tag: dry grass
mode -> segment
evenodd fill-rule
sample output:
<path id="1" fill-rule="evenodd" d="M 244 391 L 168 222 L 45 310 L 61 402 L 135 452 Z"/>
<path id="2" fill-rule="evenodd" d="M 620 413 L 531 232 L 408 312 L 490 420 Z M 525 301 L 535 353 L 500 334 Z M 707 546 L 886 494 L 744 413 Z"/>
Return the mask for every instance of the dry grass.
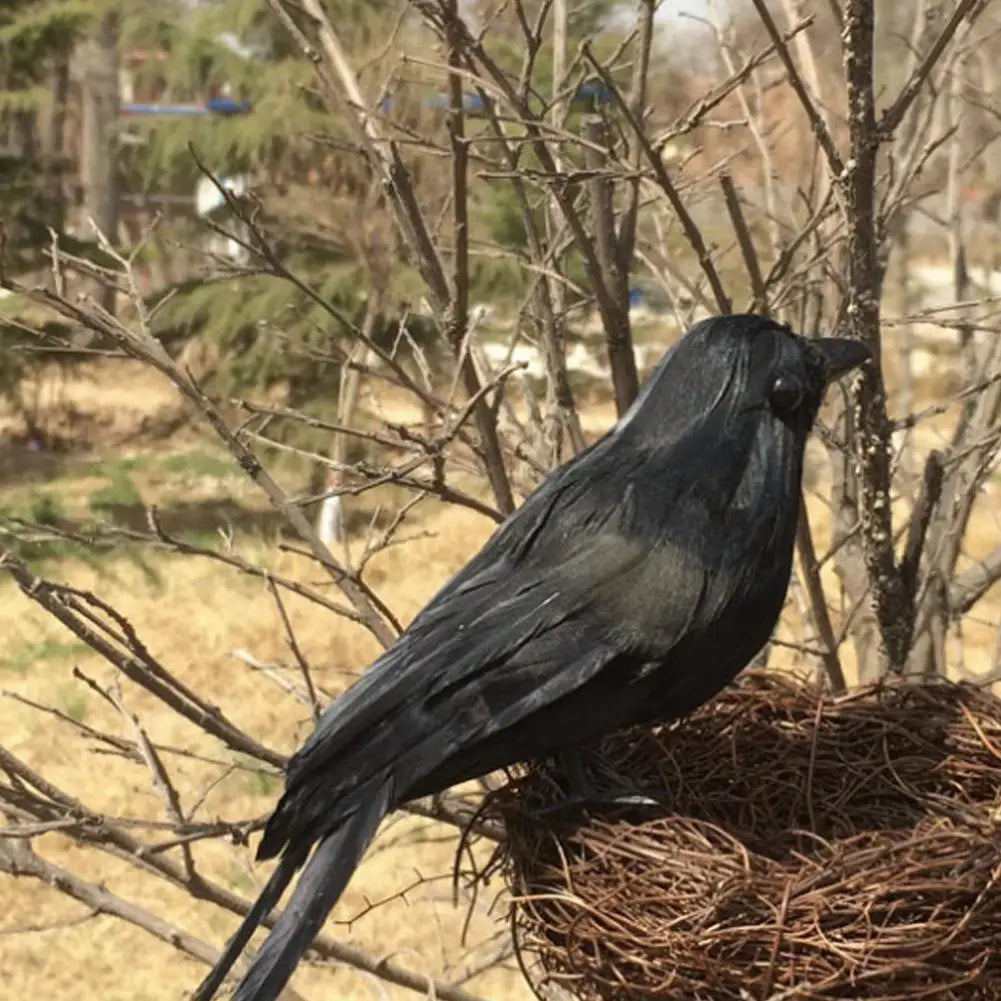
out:
<path id="1" fill-rule="evenodd" d="M 94 564 L 68 560 L 49 570 L 52 576 L 98 592 L 128 616 L 164 664 L 219 705 L 243 728 L 271 746 L 291 753 L 311 726 L 305 708 L 230 654 L 241 647 L 264 661 L 288 662 L 280 622 L 265 587 L 212 563 L 160 555 L 146 557 L 145 567 L 119 556 Z M 203 968 L 137 929 L 104 917 L 36 934 L 2 934 L 2 929 L 49 923 L 81 915 L 81 908 L 47 887 L 0 876 L 0 1000 L 71 993 L 81 1001 L 180 998 L 201 978 Z M 8 580 L 0 581 L 0 688 L 54 706 L 95 726 L 121 733 L 124 725 L 111 709 L 70 675 L 74 666 L 106 684 L 115 673 L 19 595 Z M 138 766 L 96 753 L 70 732 L 9 699 L 0 699 L 0 730 L 5 744 L 58 784 L 108 813 L 161 819 L 163 812 L 146 773 Z M 465 951 L 459 939 L 466 908 L 453 908 L 448 881 L 432 881 L 331 932 L 382 955 L 389 949 L 410 968 L 447 979 L 462 967 Z M 433 534 L 381 554 L 372 565 L 371 584 L 406 621 L 485 539 L 493 525 L 476 514 L 428 503 L 414 528 Z M 412 819 L 395 823 L 380 839 L 334 913 L 342 922 L 415 882 L 415 871 L 428 878 L 449 872 L 455 848 L 454 832 L 429 828 Z M 234 929 L 236 920 L 96 852 L 83 852 L 53 835 L 38 842 L 46 855 L 215 944 Z M 318 683 L 331 694 L 341 691 L 376 654 L 376 644 L 362 631 L 303 601 L 287 601 L 301 647 L 314 666 Z M 281 786 L 276 778 L 238 771 L 211 791 L 201 816 L 250 817 L 269 811 Z M 157 741 L 225 759 L 230 756 L 209 738 L 129 686 L 123 696 Z M 268 872 L 252 863 L 251 849 L 203 844 L 195 854 L 205 873 L 249 898 Z M 294 983 L 306 996 L 321 997 L 335 989 L 341 1001 L 410 995 L 349 970 L 302 969 Z M 962 652 L 965 669 L 981 670 L 990 654 L 1001 602 L 996 592 L 967 630 Z M 491 999 L 530 997 L 517 972 L 505 968 L 480 975 L 468 986 Z M 189 805 L 220 769 L 173 757 L 168 763 Z M 154 384 L 138 372 L 127 384 L 119 377 L 115 407 L 140 413 L 149 405 Z M 984 505 L 971 534 L 971 556 L 994 548 L 1000 533 L 997 512 Z M 478 943 L 500 928 L 482 900 L 477 906 L 468 941 Z M 248 555 L 261 555 L 278 570 L 295 575 L 303 569 L 252 540 L 238 543 Z M 84 408 L 104 391 L 101 378 L 71 389 L 75 406 Z M 588 430 L 598 432 L 612 423 L 611 406 L 592 406 L 585 417 Z M 801 639 L 797 615 L 789 615 L 780 635 Z M 818 503 L 813 510 L 821 549 L 824 545 L 824 513 Z M 141 493 L 169 487 L 155 476 L 141 481 Z M 65 486 L 79 495 L 95 486 L 84 477 Z M 202 484 L 206 490 L 238 488 L 228 481 Z M 445 835 L 428 841 L 422 834 Z"/>
<path id="2" fill-rule="evenodd" d="M 141 564 L 123 556 L 92 563 L 69 559 L 44 569 L 50 576 L 99 593 L 129 618 L 163 663 L 229 713 L 236 723 L 272 747 L 291 753 L 311 727 L 305 707 L 231 655 L 239 648 L 264 661 L 288 662 L 288 653 L 274 604 L 263 585 L 209 562 L 145 553 Z M 4 934 L 2 929 L 51 924 L 83 914 L 83 908 L 46 886 L 0 876 L 0 999 L 72 993 L 82 1000 L 179 999 L 198 982 L 205 969 L 139 930 L 105 916 L 36 934 Z M 110 707 L 71 676 L 73 666 L 106 685 L 116 672 L 23 598 L 6 578 L 0 582 L 0 689 L 55 707 L 98 728 L 127 735 L 128 730 Z M 162 807 L 143 768 L 96 752 L 71 732 L 8 698 L 0 699 L 0 732 L 6 745 L 53 781 L 105 813 L 162 819 Z M 468 952 L 459 942 L 466 906 L 453 907 L 450 882 L 434 879 L 332 933 L 381 955 L 389 952 L 413 970 L 446 979 L 461 971 Z M 372 582 L 398 614 L 408 619 L 488 535 L 492 523 L 475 514 L 429 505 L 418 528 L 433 535 L 382 553 L 372 564 Z M 344 922 L 423 877 L 450 874 L 456 843 L 454 833 L 413 819 L 391 821 L 338 907 L 334 919 Z M 218 945 L 234 928 L 237 920 L 95 852 L 82 851 L 54 835 L 37 842 L 46 857 L 152 910 L 194 934 Z M 292 596 L 286 601 L 301 647 L 314 666 L 317 683 L 332 695 L 346 687 L 378 651 L 366 632 Z M 269 811 L 281 786 L 279 778 L 239 771 L 218 785 L 208 797 L 201 817 L 253 817 Z M 157 742 L 227 759 L 231 756 L 210 738 L 128 684 L 123 698 Z M 195 852 L 204 873 L 249 898 L 269 871 L 252 863 L 252 849 L 207 844 Z M 345 968 L 336 971 L 303 969 L 296 978 L 297 989 L 314 998 L 333 987 L 344 1000 L 411 995 Z M 174 780 L 188 805 L 221 769 L 168 757 Z M 241 483 L 165 482 L 156 465 L 133 471 L 132 477 L 145 500 L 161 489 L 231 490 Z M 468 987 L 498 999 L 529 996 L 519 974 L 501 968 L 476 978 Z M 76 469 L 57 485 L 65 510 L 79 512 L 101 479 Z M 139 410 L 157 386 L 135 371 L 126 391 L 120 382 L 114 405 Z M 303 568 L 254 539 L 238 544 L 244 555 L 262 558 L 280 572 L 303 574 Z M 484 900 L 477 908 L 467 941 L 475 946 L 497 930 Z M 99 378 L 67 389 L 76 407 L 86 408 L 101 391 Z"/>

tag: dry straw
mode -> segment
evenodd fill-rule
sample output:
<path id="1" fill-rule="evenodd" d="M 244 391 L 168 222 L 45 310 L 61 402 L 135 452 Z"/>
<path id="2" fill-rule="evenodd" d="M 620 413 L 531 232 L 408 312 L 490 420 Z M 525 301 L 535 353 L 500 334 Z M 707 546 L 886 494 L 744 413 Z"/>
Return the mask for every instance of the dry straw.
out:
<path id="1" fill-rule="evenodd" d="M 512 893 L 516 945 L 530 980 L 541 995 L 622 1001 L 651 998 L 685 1001 L 778 1001 L 782 999 L 1001 999 L 1001 837 L 1001 701 L 984 691 L 945 682 L 885 685 L 831 701 L 810 686 L 773 674 L 753 674 L 682 724 L 655 732 L 635 731 L 608 739 L 583 760 L 593 788 L 608 795 L 629 788 L 658 791 L 663 807 L 554 811 L 566 787 L 557 764 L 536 767 L 498 792 L 487 808 L 505 823 L 509 837 L 499 860 Z"/>

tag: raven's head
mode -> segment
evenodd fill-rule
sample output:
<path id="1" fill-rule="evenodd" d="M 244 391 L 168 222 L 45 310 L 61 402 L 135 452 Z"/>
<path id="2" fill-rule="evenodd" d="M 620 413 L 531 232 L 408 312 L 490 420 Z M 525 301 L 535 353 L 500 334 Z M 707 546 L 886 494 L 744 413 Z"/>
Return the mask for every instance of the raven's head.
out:
<path id="1" fill-rule="evenodd" d="M 806 339 L 795 334 L 787 327 L 753 314 L 724 318 L 732 322 L 721 333 L 717 324 L 714 332 L 706 331 L 709 341 L 721 338 L 731 341 L 734 354 L 734 373 L 741 382 L 741 391 L 745 398 L 743 408 L 766 413 L 803 435 L 808 432 L 816 417 L 829 383 L 869 360 L 870 351 L 858 341 L 836 338 Z M 726 349 L 717 344 L 708 350 L 726 354 Z"/>
<path id="2" fill-rule="evenodd" d="M 769 511 L 777 524 L 786 522 L 785 512 L 796 507 L 807 437 L 820 407 L 828 383 L 869 359 L 869 351 L 857 341 L 838 339 L 806 339 L 768 318 L 748 314 L 718 317 L 699 322 L 666 354 L 629 412 L 623 416 L 609 437 L 609 446 L 635 452 L 653 476 L 672 482 L 707 512 L 734 512 L 740 509 Z"/>
<path id="3" fill-rule="evenodd" d="M 832 381 L 870 359 L 868 348 L 856 341 L 836 338 L 807 339 L 793 333 L 787 326 L 751 313 L 708 318 L 693 326 L 659 363 L 637 400 L 616 426 L 618 431 L 667 444 L 709 423 L 721 430 L 720 421 L 734 431 L 736 425 L 753 422 L 772 427 L 779 423 L 804 440 L 819 410 L 826 387 Z"/>

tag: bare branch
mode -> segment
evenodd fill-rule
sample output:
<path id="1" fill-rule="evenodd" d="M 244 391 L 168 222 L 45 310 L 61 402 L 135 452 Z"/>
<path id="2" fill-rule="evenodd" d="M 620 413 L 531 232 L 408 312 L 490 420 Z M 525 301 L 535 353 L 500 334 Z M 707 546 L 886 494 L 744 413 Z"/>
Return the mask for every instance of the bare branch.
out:
<path id="1" fill-rule="evenodd" d="M 379 173 L 391 196 L 397 219 L 415 262 L 426 282 L 436 314 L 447 319 L 449 338 L 459 364 L 466 392 L 471 397 L 478 395 L 480 384 L 472 360 L 463 350 L 466 317 L 455 312 L 456 296 L 468 296 L 468 288 L 461 292 L 448 284 L 442 262 L 413 189 L 411 177 L 394 143 L 384 141 L 379 134 L 374 117 L 363 98 L 358 82 L 338 35 L 318 0 L 303 0 L 302 7 L 316 25 L 323 54 L 344 91 L 344 98 L 322 65 L 321 57 L 296 24 L 286 0 L 268 0 L 270 7 L 277 13 L 316 68 L 333 111 L 346 110 L 356 122 L 370 163 Z M 508 482 L 495 420 L 485 402 L 479 402 L 474 413 L 484 455 L 484 461 L 498 508 L 506 515 L 514 509 L 514 500 Z M 453 129 L 461 118 L 461 79 L 453 73 L 450 77 L 450 99 L 454 100 L 457 85 L 460 110 L 453 108 L 450 114 Z M 463 144 L 453 142 L 453 153 Z M 462 319 L 462 327 L 456 327 L 456 319 Z M 460 162 L 465 163 L 463 151 Z"/>
<path id="2" fill-rule="evenodd" d="M 956 33 L 962 21 L 974 11 L 980 0 L 959 0 L 950 18 L 921 61 L 914 70 L 899 95 L 879 119 L 878 128 L 879 139 L 886 141 L 890 138 L 921 91 L 933 68 Z"/>
<path id="3" fill-rule="evenodd" d="M 192 876 L 182 867 L 126 832 L 120 826 L 88 809 L 85 805 L 48 782 L 0 745 L 0 768 L 17 777 L 22 787 L 21 798 L 29 803 L 39 820 L 74 820 L 76 838 L 104 850 L 136 867 L 152 873 L 204 900 L 241 917 L 247 914 L 251 906 L 249 902 L 200 875 Z M 71 873 L 53 866 L 38 856 L 23 842 L 0 839 L 0 871 L 42 879 L 61 891 L 103 911 L 120 916 L 157 935 L 175 927 L 154 916 L 155 923 L 146 922 L 142 913 L 130 907 L 117 908 L 116 900 L 92 896 L 89 886 Z M 313 942 L 311 951 L 322 959 L 342 962 L 394 984 L 422 993 L 430 989 L 445 1001 L 482 1001 L 474 995 L 455 986 L 436 982 L 425 976 L 412 972 L 392 958 L 374 956 L 363 950 L 320 934 Z M 212 965 L 219 956 L 216 951 L 202 942 L 196 951 L 182 950 Z M 279 915 L 273 913 L 262 923 L 271 928 Z M 188 944 L 195 945 L 199 940 L 186 938 Z"/>
<path id="4" fill-rule="evenodd" d="M 605 328 L 608 359 L 611 368 L 614 397 L 619 417 L 625 413 L 637 396 L 639 389 L 629 316 L 629 267 L 632 260 L 623 260 L 619 255 L 616 237 L 612 182 L 607 173 L 608 157 L 602 150 L 607 148 L 609 141 L 608 130 L 600 116 L 587 116 L 582 123 L 583 133 L 589 144 L 585 149 L 585 163 L 594 170 L 593 179 L 589 182 L 597 255 L 606 286 L 612 293 L 614 308 L 614 326 Z"/>
<path id="5" fill-rule="evenodd" d="M 706 245 L 701 232 L 684 203 L 663 162 L 663 158 L 654 148 L 644 131 L 642 123 L 637 119 L 606 69 L 594 56 L 589 47 L 584 45 L 584 54 L 615 98 L 644 154 L 658 184 L 666 196 L 683 229 L 713 292 L 719 311 L 724 314 L 732 313 L 732 304 L 724 289 L 710 251 Z"/>
<path id="6" fill-rule="evenodd" d="M 720 181 L 727 208 L 749 278 L 753 296 L 750 312 L 768 313 L 768 298 L 760 266 L 760 262 L 731 177 L 727 174 L 721 174 Z"/>
<path id="7" fill-rule="evenodd" d="M 790 85 L 809 119 L 811 127 L 826 158 L 832 177 L 836 180 L 841 179 L 844 171 L 844 164 L 826 122 L 810 96 L 792 58 L 785 40 L 779 31 L 764 0 L 752 0 L 753 3 L 783 65 Z"/>
<path id="8" fill-rule="evenodd" d="M 309 547 L 316 558 L 355 607 L 363 623 L 384 646 L 390 645 L 394 638 L 393 632 L 376 610 L 371 593 L 366 584 L 350 575 L 334 558 L 297 505 L 293 503 L 238 435 L 230 429 L 215 403 L 207 396 L 188 372 L 182 371 L 144 325 L 138 332 L 130 330 L 94 307 L 88 311 L 42 288 L 30 289 L 8 282 L 8 287 L 14 288 L 30 300 L 77 322 L 84 328 L 114 340 L 131 356 L 155 369 L 168 378 L 198 409 L 246 474 L 262 489 L 272 504 L 287 520 Z M 142 303 L 137 294 L 134 301 Z"/>
<path id="9" fill-rule="evenodd" d="M 21 560 L 8 551 L 0 549 L 0 568 L 9 573 L 25 596 L 38 604 L 125 675 L 162 701 L 174 711 L 233 749 L 277 767 L 283 767 L 284 756 L 260 744 L 230 722 L 218 708 L 211 705 L 184 685 L 153 659 L 134 634 L 114 637 L 124 647 L 124 651 L 98 630 L 110 632 L 87 612 L 82 602 L 94 603 L 104 612 L 114 615 L 110 607 L 92 594 L 53 583 L 31 574 Z"/>
<path id="10" fill-rule="evenodd" d="M 903 588 L 912 606 L 916 598 L 918 582 L 918 572 L 929 525 L 937 507 L 941 494 L 944 473 L 941 454 L 933 450 L 926 459 L 921 490 L 915 502 L 910 520 L 905 548 L 900 563 L 899 571 Z"/>
<path id="11" fill-rule="evenodd" d="M 839 645 L 834 633 L 821 580 L 805 503 L 801 501 L 801 507 L 797 530 L 797 546 L 803 580 L 810 602 L 810 608 L 819 639 L 823 645 L 820 656 L 832 691 L 836 693 L 845 692 L 847 685 L 838 652 Z"/>
<path id="12" fill-rule="evenodd" d="M 877 255 L 879 243 L 875 201 L 877 143 L 874 104 L 874 28 L 872 4 L 865 0 L 848 0 L 845 9 L 844 67 L 848 91 L 851 158 L 843 176 L 839 171 L 848 219 L 849 291 L 846 313 L 848 332 L 868 347 L 875 361 L 863 368 L 854 399 L 858 452 L 861 512 L 865 558 L 874 587 L 875 608 L 886 653 L 893 669 L 901 669 L 909 650 L 914 611 L 903 588 L 894 555 L 891 507 L 890 432 L 881 367 L 880 305 L 881 269 Z"/>
<path id="13" fill-rule="evenodd" d="M 138 927 L 176 949 L 207 964 L 214 963 L 220 953 L 207 943 L 145 909 L 44 859 L 35 852 L 27 841 L 0 841 L 0 870 L 8 875 L 34 878 L 49 885 L 90 908 L 92 913 L 112 915 Z M 291 1001 L 297 998 L 302 1001 L 302 996 L 293 992 L 287 995 Z"/>
<path id="14" fill-rule="evenodd" d="M 268 588 L 274 600 L 281 619 L 287 645 L 292 653 L 299 668 L 308 695 L 311 712 L 314 723 L 319 722 L 320 712 L 320 707 L 309 664 L 306 660 L 296 639 L 295 634 L 283 602 L 274 582 L 268 577 Z"/>
<path id="15" fill-rule="evenodd" d="M 966 614 L 1001 578 L 1001 545 L 989 554 L 981 559 L 972 567 L 957 576 L 952 583 L 949 590 L 949 608 L 952 615 L 957 617 Z"/>

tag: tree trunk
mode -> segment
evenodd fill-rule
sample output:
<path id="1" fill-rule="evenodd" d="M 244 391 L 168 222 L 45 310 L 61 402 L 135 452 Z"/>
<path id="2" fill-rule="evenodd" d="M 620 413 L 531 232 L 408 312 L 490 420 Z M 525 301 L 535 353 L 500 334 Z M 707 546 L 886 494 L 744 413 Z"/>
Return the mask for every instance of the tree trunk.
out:
<path id="1" fill-rule="evenodd" d="M 65 127 L 70 78 L 68 53 L 59 53 L 54 59 L 51 77 L 51 91 L 52 103 L 48 120 L 41 136 L 44 174 L 44 210 L 47 223 L 59 234 L 64 230 L 66 205 L 64 178 L 66 166 L 65 155 Z"/>
<path id="2" fill-rule="evenodd" d="M 115 13 L 107 13 L 101 18 L 95 35 L 80 46 L 79 53 L 82 87 L 82 132 L 81 175 L 85 212 L 109 241 L 117 241 L 119 214 L 119 193 L 117 163 L 117 126 L 119 110 L 118 22 Z M 115 290 L 106 286 L 100 293 L 101 305 L 110 312 L 115 312 Z"/>

